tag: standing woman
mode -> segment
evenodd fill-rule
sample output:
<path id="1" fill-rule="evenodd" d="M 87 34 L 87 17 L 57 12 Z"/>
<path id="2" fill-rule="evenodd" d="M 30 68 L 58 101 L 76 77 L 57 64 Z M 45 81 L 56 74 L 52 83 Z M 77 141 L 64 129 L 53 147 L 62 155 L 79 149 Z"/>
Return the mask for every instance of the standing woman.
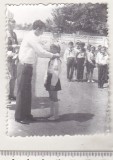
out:
<path id="1" fill-rule="evenodd" d="M 91 48 L 91 51 L 87 53 L 87 61 L 86 65 L 87 69 L 87 75 L 88 81 L 86 82 L 94 82 L 93 79 L 93 73 L 95 66 L 95 48 L 93 45 Z"/>
<path id="2" fill-rule="evenodd" d="M 79 45 L 79 50 L 77 54 L 76 54 L 77 68 L 77 78 L 78 82 L 82 81 L 83 79 L 84 70 L 84 66 L 86 61 L 86 52 L 84 47 L 85 45 L 85 43 L 81 42 Z"/>

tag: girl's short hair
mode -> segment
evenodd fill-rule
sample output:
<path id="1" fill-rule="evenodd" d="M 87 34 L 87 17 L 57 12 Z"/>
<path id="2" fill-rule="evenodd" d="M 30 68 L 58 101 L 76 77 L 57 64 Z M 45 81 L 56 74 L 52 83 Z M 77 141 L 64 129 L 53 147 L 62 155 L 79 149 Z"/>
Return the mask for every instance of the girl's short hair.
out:
<path id="1" fill-rule="evenodd" d="M 60 53 L 61 49 L 59 45 L 51 44 L 50 47 L 50 52 L 55 53 L 53 54 L 57 53 Z"/>

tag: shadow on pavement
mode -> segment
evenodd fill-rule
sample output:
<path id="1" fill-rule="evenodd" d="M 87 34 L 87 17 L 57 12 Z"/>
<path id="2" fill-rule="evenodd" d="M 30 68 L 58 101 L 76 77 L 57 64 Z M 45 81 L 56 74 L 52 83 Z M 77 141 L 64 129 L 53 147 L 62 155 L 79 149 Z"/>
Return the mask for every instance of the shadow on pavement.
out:
<path id="1" fill-rule="evenodd" d="M 48 108 L 50 107 L 50 101 L 49 97 L 34 97 L 33 96 L 32 105 L 31 109 L 35 109 Z M 6 107 L 9 108 L 11 110 L 15 110 L 16 104 L 10 104 Z"/>
<path id="2" fill-rule="evenodd" d="M 49 108 L 50 104 L 50 100 L 49 97 L 33 97 L 32 103 L 32 107 L 30 108 L 34 109 L 47 108 Z"/>
<path id="3" fill-rule="evenodd" d="M 58 120 L 55 120 L 55 122 L 71 121 L 73 121 L 84 122 L 89 120 L 93 118 L 94 116 L 94 114 L 88 113 L 70 113 L 66 114 L 60 115 Z M 50 101 L 48 97 L 35 97 L 37 98 L 33 98 L 32 107 L 32 109 L 41 109 L 43 110 L 45 108 L 49 108 L 50 104 Z M 45 118 L 38 117 L 34 117 L 38 120 L 34 123 L 41 122 L 54 122 L 49 120 L 45 117 Z M 16 104 L 12 104 L 6 107 L 9 109 L 10 110 L 15 110 Z"/>
<path id="4" fill-rule="evenodd" d="M 45 118 L 38 117 L 34 117 L 37 119 L 37 122 L 34 123 L 41 122 L 59 122 L 68 121 L 72 121 L 85 122 L 93 118 L 94 116 L 94 114 L 88 113 L 70 113 L 68 114 L 61 115 L 60 114 L 59 119 L 55 120 L 50 120 L 45 117 Z"/>
<path id="5" fill-rule="evenodd" d="M 61 115 L 58 121 L 70 121 L 75 120 L 73 121 L 83 122 L 87 121 L 93 118 L 94 116 L 94 114 L 86 113 L 71 113 L 67 114 Z"/>

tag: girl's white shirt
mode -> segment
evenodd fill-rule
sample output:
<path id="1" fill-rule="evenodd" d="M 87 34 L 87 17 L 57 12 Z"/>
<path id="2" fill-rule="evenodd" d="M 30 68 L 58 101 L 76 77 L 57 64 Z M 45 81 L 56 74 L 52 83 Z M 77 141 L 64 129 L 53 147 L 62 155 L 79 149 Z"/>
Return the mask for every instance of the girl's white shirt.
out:
<path id="1" fill-rule="evenodd" d="M 56 58 L 52 60 L 51 60 L 49 65 L 48 68 L 48 73 L 51 73 L 52 75 L 51 84 L 52 86 L 56 86 L 57 82 L 58 82 L 59 76 L 61 72 L 61 63 L 62 63 L 60 59 Z"/>
<path id="2" fill-rule="evenodd" d="M 94 61 L 95 59 L 95 57 L 93 53 L 91 52 L 87 52 L 87 59 L 91 64 L 93 59 Z"/>

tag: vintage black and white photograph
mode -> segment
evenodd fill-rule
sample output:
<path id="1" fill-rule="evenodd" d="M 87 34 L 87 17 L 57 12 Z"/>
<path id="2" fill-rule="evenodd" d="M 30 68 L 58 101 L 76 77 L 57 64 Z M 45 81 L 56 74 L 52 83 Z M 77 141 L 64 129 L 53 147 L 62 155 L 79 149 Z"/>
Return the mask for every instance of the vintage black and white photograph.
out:
<path id="1" fill-rule="evenodd" d="M 6 5 L 6 51 L 7 73 L 7 136 L 49 136 L 82 135 L 91 135 L 103 133 L 106 133 L 106 114 L 108 110 L 109 71 L 109 55 L 108 51 L 109 47 L 108 42 L 108 20 L 107 3 L 70 3 L 66 4 L 50 4 L 46 5 L 42 4 L 32 5 Z"/>

